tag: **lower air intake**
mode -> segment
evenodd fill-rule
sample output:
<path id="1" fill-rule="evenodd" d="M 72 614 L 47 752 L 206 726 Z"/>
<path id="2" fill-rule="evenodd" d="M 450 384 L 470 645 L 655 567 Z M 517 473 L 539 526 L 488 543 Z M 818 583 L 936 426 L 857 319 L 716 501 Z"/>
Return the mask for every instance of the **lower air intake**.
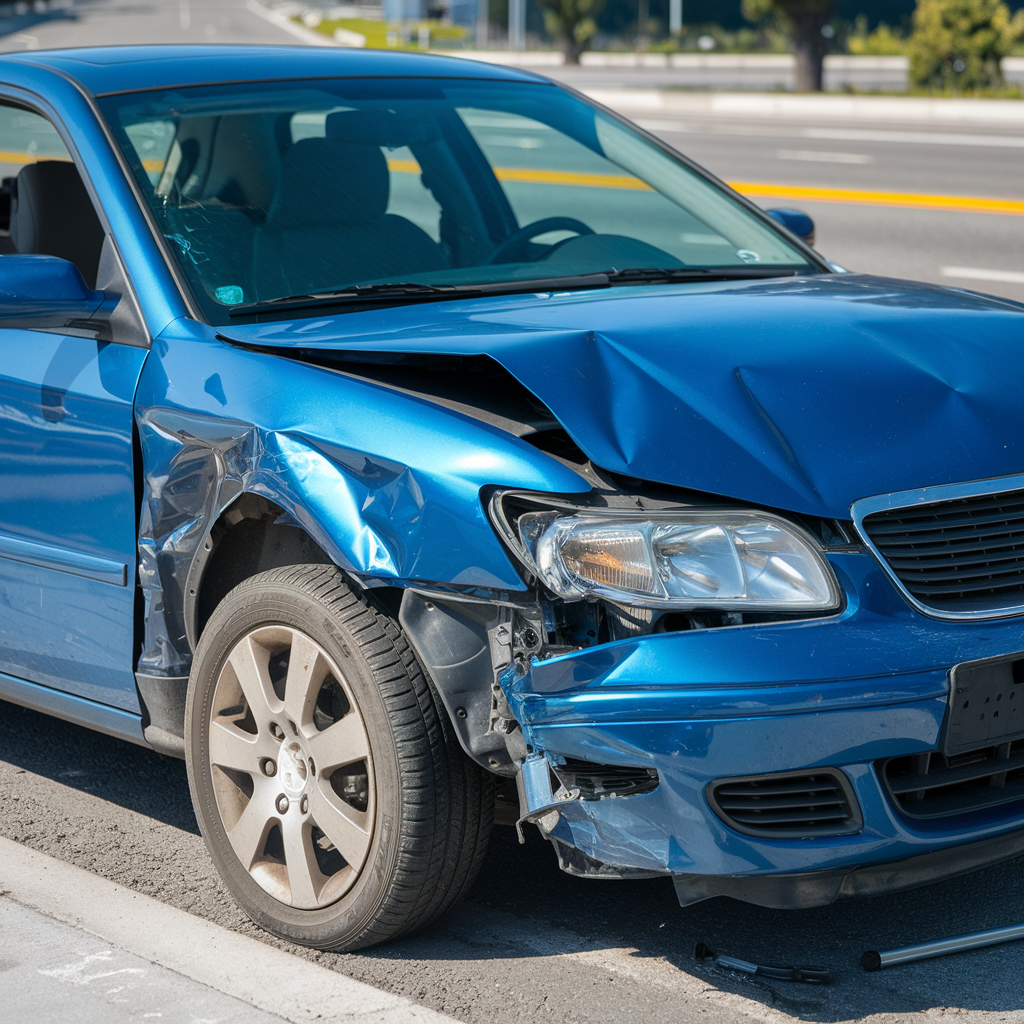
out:
<path id="1" fill-rule="evenodd" d="M 651 792 L 658 787 L 659 778 L 656 770 L 642 767 L 601 764 L 567 757 L 564 765 L 555 766 L 555 774 L 567 789 L 578 789 L 582 799 L 587 800 L 633 795 Z"/>
<path id="2" fill-rule="evenodd" d="M 836 769 L 826 768 L 809 772 L 805 771 L 721 779 L 710 784 L 706 791 L 709 804 L 718 817 L 736 831 L 759 838 L 792 839 L 848 834 L 858 832 L 863 825 L 860 809 L 847 777 Z"/>
<path id="3" fill-rule="evenodd" d="M 1024 801 L 1024 740 L 1017 740 L 948 757 L 937 751 L 891 758 L 878 764 L 879 772 L 892 801 L 904 815 L 914 818 L 940 818 Z"/>

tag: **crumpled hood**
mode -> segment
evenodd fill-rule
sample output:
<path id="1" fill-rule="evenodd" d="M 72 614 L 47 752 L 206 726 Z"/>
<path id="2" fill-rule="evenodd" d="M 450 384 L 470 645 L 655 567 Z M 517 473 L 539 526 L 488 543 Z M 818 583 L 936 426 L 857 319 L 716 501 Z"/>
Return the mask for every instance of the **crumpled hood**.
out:
<path id="1" fill-rule="evenodd" d="M 823 275 L 814 277 L 692 285 L 618 288 L 591 292 L 476 299 L 227 328 L 222 333 L 246 344 L 294 349 L 491 355 L 546 404 L 592 461 L 612 472 L 807 514 L 847 518 L 854 499 L 892 491 L 1024 472 L 1024 306 L 963 291 L 856 275 Z"/>

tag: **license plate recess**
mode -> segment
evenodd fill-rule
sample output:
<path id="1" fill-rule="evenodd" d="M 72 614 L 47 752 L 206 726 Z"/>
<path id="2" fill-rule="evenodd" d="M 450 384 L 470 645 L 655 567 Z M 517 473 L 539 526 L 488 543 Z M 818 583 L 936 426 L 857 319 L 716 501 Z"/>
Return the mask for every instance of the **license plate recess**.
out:
<path id="1" fill-rule="evenodd" d="M 950 757 L 977 749 L 1024 738 L 1024 652 L 1010 655 L 958 664 L 950 670 L 949 708 L 941 752 Z"/>

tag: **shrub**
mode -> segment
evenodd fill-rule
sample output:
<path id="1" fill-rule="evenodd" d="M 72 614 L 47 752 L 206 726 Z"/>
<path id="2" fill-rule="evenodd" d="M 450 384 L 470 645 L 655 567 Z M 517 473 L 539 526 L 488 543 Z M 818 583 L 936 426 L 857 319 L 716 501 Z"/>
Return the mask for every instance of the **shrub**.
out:
<path id="1" fill-rule="evenodd" d="M 904 37 L 884 22 L 880 23 L 874 31 L 869 33 L 866 15 L 860 14 L 856 18 L 853 30 L 848 37 L 847 46 L 849 53 L 857 55 L 883 56 L 906 54 L 907 42 Z"/>
<path id="2" fill-rule="evenodd" d="M 1001 0 L 918 0 L 913 19 L 914 29 L 907 47 L 912 82 L 919 87 L 957 92 L 974 91 L 999 88 L 1003 83 L 1000 62 L 1024 35 L 1024 9 L 1012 17 L 1008 8 Z"/>

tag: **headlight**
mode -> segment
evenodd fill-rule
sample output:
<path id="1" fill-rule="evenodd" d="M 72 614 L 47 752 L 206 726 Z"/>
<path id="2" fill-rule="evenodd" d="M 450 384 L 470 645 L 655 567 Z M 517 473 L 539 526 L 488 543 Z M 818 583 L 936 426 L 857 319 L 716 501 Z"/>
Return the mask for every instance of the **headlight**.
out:
<path id="1" fill-rule="evenodd" d="M 555 594 L 573 601 L 593 594 L 621 604 L 689 609 L 706 608 L 804 611 L 833 609 L 840 604 L 838 588 L 814 538 L 795 524 L 767 513 L 738 511 L 694 511 L 639 514 L 581 512 L 574 514 L 554 511 L 528 512 L 518 517 L 517 528 L 524 552 L 541 581 Z"/>

